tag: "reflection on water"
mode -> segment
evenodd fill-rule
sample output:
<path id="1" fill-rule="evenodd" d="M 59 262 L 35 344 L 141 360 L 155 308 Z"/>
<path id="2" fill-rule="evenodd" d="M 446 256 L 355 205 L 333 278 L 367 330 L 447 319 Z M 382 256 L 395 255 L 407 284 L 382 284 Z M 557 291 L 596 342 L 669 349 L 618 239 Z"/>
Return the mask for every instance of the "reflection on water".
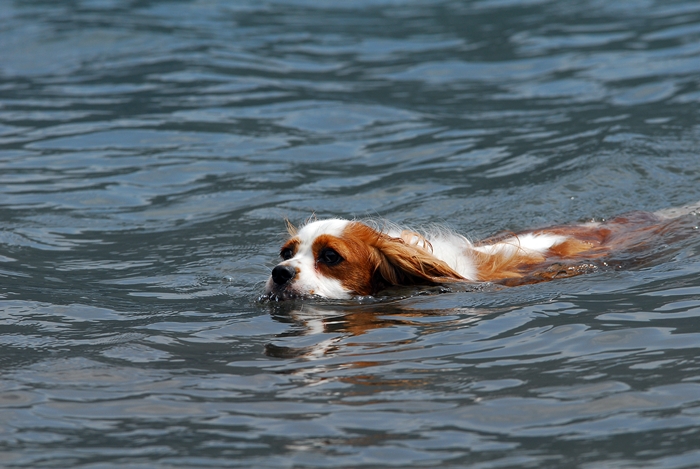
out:
<path id="1" fill-rule="evenodd" d="M 387 303 L 361 307 L 353 306 L 338 309 L 310 304 L 294 304 L 299 302 L 292 302 L 288 304 L 275 304 L 271 312 L 272 319 L 290 324 L 290 328 L 276 338 L 281 341 L 290 336 L 295 344 L 308 341 L 308 345 L 296 346 L 287 346 L 273 342 L 266 345 L 265 351 L 268 356 L 280 358 L 299 358 L 312 359 L 339 353 L 346 355 L 353 355 L 343 348 L 353 348 L 362 335 L 385 328 L 394 328 L 404 330 L 419 328 L 422 335 L 431 334 L 431 327 L 439 326 L 435 332 L 454 327 L 466 327 L 480 318 L 480 311 L 461 308 L 452 310 L 422 310 L 396 304 Z M 405 337 L 381 345 L 392 346 L 406 346 L 415 341 Z M 457 317 L 465 314 L 465 318 L 457 319 Z"/>
<path id="2" fill-rule="evenodd" d="M 476 240 L 497 232 L 612 217 L 623 212 L 674 207 L 699 201 L 697 108 L 700 100 L 700 8 L 696 1 L 406 1 L 364 0 L 350 4 L 297 0 L 277 2 L 75 0 L 70 2 L 4 1 L 0 16 L 0 465 L 7 468 L 208 467 L 693 467 L 698 465 L 698 313 L 700 309 L 700 247 L 696 236 L 652 253 L 651 261 L 544 284 L 459 291 L 395 292 L 347 303 L 310 301 L 281 304 L 257 301 L 284 236 L 284 218 L 380 216 L 409 227 L 439 222 Z"/>

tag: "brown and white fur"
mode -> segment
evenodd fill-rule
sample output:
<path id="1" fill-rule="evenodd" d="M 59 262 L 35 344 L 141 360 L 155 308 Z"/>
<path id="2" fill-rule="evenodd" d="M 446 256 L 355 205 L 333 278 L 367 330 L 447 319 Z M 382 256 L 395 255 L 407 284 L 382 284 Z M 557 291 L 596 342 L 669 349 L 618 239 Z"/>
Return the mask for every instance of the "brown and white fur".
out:
<path id="1" fill-rule="evenodd" d="M 697 219 L 687 220 L 700 205 L 653 213 L 636 211 L 607 221 L 553 227 L 497 236 L 475 243 L 462 236 L 441 228 L 421 233 L 391 226 L 379 228 L 376 223 L 335 219 L 312 221 L 298 230 L 288 223 L 290 238 L 281 249 L 282 261 L 274 267 L 265 287 L 266 298 L 280 300 L 310 296 L 341 299 L 375 294 L 390 286 L 417 286 L 447 284 L 457 282 L 490 282 L 511 285 L 533 283 L 577 275 L 596 269 L 615 254 L 628 259 L 673 240 L 677 232 L 685 231 L 688 236 L 688 226 L 697 223 Z"/>

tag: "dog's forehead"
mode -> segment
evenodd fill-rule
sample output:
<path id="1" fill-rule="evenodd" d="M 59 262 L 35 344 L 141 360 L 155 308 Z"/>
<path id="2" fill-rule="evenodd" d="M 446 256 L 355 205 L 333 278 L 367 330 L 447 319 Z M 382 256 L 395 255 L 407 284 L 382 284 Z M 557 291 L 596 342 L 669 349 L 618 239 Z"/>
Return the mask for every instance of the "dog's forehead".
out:
<path id="1" fill-rule="evenodd" d="M 297 236 L 303 244 L 313 242 L 314 239 L 321 235 L 329 235 L 338 237 L 342 235 L 349 222 L 349 221 L 341 219 L 330 219 L 326 220 L 322 220 L 311 222 L 300 229 Z"/>

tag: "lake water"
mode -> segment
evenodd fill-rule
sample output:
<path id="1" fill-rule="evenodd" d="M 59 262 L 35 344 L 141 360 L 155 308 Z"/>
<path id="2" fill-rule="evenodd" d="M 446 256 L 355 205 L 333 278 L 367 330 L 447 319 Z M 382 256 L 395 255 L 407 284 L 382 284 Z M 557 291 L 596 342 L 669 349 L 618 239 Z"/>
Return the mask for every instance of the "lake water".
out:
<path id="1" fill-rule="evenodd" d="M 643 265 L 530 286 L 445 292 L 411 291 L 360 301 L 258 302 L 285 233 L 284 217 L 298 224 L 311 216 L 378 217 L 413 226 L 438 222 L 476 239 L 498 232 L 609 217 L 631 210 L 656 210 L 700 201 L 700 3 L 693 1 L 444 0 L 270 1 L 1 0 L 0 4 L 0 466 L 8 468 L 174 468 L 217 467 L 690 468 L 700 464 L 700 236 L 666 247 Z"/>

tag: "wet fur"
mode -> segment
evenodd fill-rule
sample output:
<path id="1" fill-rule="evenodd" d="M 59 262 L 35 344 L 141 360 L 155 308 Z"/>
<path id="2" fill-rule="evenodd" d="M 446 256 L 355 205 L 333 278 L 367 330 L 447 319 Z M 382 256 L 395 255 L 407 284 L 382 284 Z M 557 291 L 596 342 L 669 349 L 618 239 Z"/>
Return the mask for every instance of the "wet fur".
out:
<path id="1" fill-rule="evenodd" d="M 634 212 L 603 222 L 557 226 L 514 234 L 505 233 L 474 243 L 448 230 L 437 228 L 423 234 L 384 223 L 335 220 L 327 221 L 335 227 L 333 233 L 320 233 L 305 242 L 313 244 L 311 255 L 317 260 L 320 250 L 330 248 L 341 254 L 343 262 L 332 267 L 315 260 L 313 267 L 317 278 L 330 282 L 330 293 L 317 292 L 311 284 L 296 291 L 292 281 L 289 285 L 277 285 L 268 280 L 267 293 L 280 298 L 318 294 L 322 296 L 343 297 L 350 295 L 373 295 L 388 287 L 447 284 L 457 282 L 488 282 L 517 285 L 575 276 L 595 270 L 615 258 L 628 259 L 666 243 L 688 235 L 688 225 L 698 222 L 695 218 L 689 221 L 684 215 L 694 214 L 698 207 L 693 205 L 684 212 L 673 211 L 653 213 Z M 325 222 L 310 222 L 299 230 L 288 222 L 287 227 L 291 238 L 285 246 L 296 251 L 306 226 L 314 226 Z M 313 278 L 306 283 L 314 283 Z"/>

